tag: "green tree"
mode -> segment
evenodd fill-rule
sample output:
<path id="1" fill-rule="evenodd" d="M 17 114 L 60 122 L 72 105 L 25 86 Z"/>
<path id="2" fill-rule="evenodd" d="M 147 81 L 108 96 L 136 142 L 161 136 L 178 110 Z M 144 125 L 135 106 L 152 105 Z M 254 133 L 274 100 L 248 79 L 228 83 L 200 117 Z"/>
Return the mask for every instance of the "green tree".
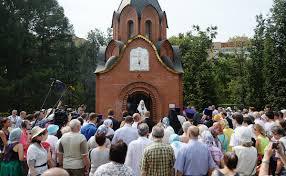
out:
<path id="1" fill-rule="evenodd" d="M 259 109 L 262 109 L 265 105 L 265 99 L 264 84 L 265 80 L 264 69 L 264 52 L 265 30 L 265 20 L 262 15 L 260 15 L 256 17 L 257 25 L 255 29 L 255 34 L 252 40 L 250 41 L 252 42 L 251 53 L 249 63 L 249 65 L 247 69 L 248 70 L 247 87 L 247 104 L 251 106 L 253 106 Z"/>
<path id="2" fill-rule="evenodd" d="M 77 86 L 81 92 L 78 96 L 80 96 L 82 101 L 86 104 L 89 111 L 95 111 L 95 85 L 96 85 L 94 72 L 97 64 L 96 62 L 96 58 L 98 54 L 99 48 L 102 46 L 106 46 L 110 42 L 112 33 L 110 28 L 108 28 L 106 33 L 103 32 L 96 28 L 95 29 L 90 31 L 88 34 L 87 41 L 83 43 L 84 44 L 78 47 L 81 52 L 79 67 L 79 70 L 81 74 Z"/>
<path id="3" fill-rule="evenodd" d="M 0 110 L 3 111 L 11 110 L 12 108 L 23 109 L 28 111 L 32 111 L 40 108 L 41 103 L 50 86 L 50 78 L 57 78 L 68 84 L 72 84 L 76 79 L 78 73 L 66 64 L 76 64 L 77 62 L 74 54 L 75 50 L 72 43 L 72 37 L 73 33 L 72 28 L 63 12 L 63 8 L 59 6 L 56 0 L 31 0 L 27 1 L 11 0 L 2 0 L 0 4 L 0 62 L 1 98 L 5 96 L 5 101 L 1 102 Z M 47 106 L 52 106 L 59 97 L 57 93 L 53 91 L 52 96 L 48 98 Z"/>
<path id="4" fill-rule="evenodd" d="M 285 108 L 286 101 L 286 86 L 285 88 L 286 82 L 286 74 L 285 76 L 286 68 L 286 9 L 286 1 L 282 0 L 275 0 L 272 8 L 270 17 L 267 19 L 265 35 L 264 50 L 264 59 L 265 65 L 264 69 L 265 73 L 265 82 L 266 102 L 273 105 L 276 109 Z"/>
<path id="5" fill-rule="evenodd" d="M 198 107 L 198 109 L 202 109 L 208 105 L 216 103 L 216 99 L 213 75 L 212 69 L 213 67 L 213 62 L 210 60 L 208 60 L 208 52 L 212 45 L 212 40 L 216 34 L 216 27 L 210 27 L 205 31 L 201 31 L 198 26 L 194 26 L 194 30 L 185 34 L 181 34 L 177 37 L 171 37 L 169 41 L 173 44 L 179 45 L 181 49 L 183 66 L 184 68 L 183 82 L 184 90 L 184 105 L 194 105 Z"/>

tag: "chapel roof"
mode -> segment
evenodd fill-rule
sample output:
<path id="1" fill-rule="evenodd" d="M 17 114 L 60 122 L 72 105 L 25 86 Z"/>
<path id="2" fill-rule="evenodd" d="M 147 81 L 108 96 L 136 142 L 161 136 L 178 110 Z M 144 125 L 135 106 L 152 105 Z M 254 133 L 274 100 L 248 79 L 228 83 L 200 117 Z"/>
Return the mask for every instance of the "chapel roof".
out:
<path id="1" fill-rule="evenodd" d="M 160 15 L 161 14 L 163 13 L 161 8 L 157 0 L 122 0 L 118 9 L 117 12 L 118 13 L 120 14 L 123 9 L 128 5 L 129 5 L 135 8 L 137 12 L 138 15 L 141 16 L 141 13 L 144 8 L 145 7 L 149 5 L 153 6 L 157 11 Z"/>

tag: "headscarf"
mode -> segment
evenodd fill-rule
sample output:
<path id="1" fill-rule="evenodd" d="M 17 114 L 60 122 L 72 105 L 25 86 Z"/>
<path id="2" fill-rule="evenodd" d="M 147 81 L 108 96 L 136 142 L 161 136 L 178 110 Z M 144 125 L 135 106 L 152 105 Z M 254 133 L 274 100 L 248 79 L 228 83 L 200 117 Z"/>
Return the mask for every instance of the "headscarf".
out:
<path id="1" fill-rule="evenodd" d="M 47 128 L 48 134 L 51 135 L 56 135 L 58 130 L 59 130 L 59 126 L 58 125 L 50 124 Z"/>
<path id="2" fill-rule="evenodd" d="M 9 136 L 9 143 L 17 142 L 21 141 L 20 140 L 22 132 L 20 128 L 16 128 L 12 130 Z"/>
<path id="3" fill-rule="evenodd" d="M 180 151 L 181 147 L 183 147 L 185 144 L 181 142 L 180 141 L 180 137 L 176 134 L 171 134 L 169 138 L 169 142 L 171 146 L 173 149 L 175 156 L 176 159 L 179 151 Z"/>
<path id="4" fill-rule="evenodd" d="M 180 143 L 180 139 L 179 135 L 175 134 L 171 134 L 173 135 L 170 135 L 169 139 L 169 143 L 174 145 L 176 148 L 179 147 Z"/>
<path id="5" fill-rule="evenodd" d="M 103 123 L 106 127 L 110 127 L 113 123 L 111 119 L 107 119 L 106 120 L 105 119 Z"/>
<path id="6" fill-rule="evenodd" d="M 201 134 L 202 138 L 202 142 L 208 145 L 209 146 L 213 146 L 214 144 L 214 139 L 210 131 L 205 131 Z"/>
<path id="7" fill-rule="evenodd" d="M 97 130 L 95 134 L 95 135 L 100 134 L 105 134 L 106 135 L 108 131 L 108 127 L 107 127 L 104 125 L 100 125 Z"/>
<path id="8" fill-rule="evenodd" d="M 209 130 L 207 126 L 202 124 L 201 124 L 199 125 L 198 125 L 200 136 L 201 136 L 204 131 L 208 131 Z"/>
<path id="9" fill-rule="evenodd" d="M 162 122 L 165 128 L 169 126 L 170 126 L 169 118 L 165 117 L 162 119 Z"/>

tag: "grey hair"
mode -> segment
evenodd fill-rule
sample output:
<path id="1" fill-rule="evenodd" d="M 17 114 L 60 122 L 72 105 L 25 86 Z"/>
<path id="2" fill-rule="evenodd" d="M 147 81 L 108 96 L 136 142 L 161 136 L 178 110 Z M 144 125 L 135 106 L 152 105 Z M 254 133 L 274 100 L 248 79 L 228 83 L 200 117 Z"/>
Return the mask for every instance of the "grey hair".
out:
<path id="1" fill-rule="evenodd" d="M 149 130 L 149 127 L 146 123 L 142 123 L 138 125 L 138 133 L 140 136 L 144 136 L 148 134 Z"/>
<path id="2" fill-rule="evenodd" d="M 183 123 L 182 128 L 184 133 L 187 133 L 188 129 L 192 124 L 188 121 L 187 121 Z"/>
<path id="3" fill-rule="evenodd" d="M 80 121 L 78 119 L 74 119 L 70 121 L 69 124 L 69 125 L 71 129 L 72 130 L 76 129 L 76 127 L 81 125 Z"/>
<path id="4" fill-rule="evenodd" d="M 164 128 L 160 126 L 157 125 L 153 127 L 152 132 L 152 136 L 156 138 L 163 138 L 164 134 Z"/>

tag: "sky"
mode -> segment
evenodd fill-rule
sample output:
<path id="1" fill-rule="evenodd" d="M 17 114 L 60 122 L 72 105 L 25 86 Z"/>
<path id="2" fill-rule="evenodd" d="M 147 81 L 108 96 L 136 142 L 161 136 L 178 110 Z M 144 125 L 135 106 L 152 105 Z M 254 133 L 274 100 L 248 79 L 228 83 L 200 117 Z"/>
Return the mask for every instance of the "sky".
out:
<path id="1" fill-rule="evenodd" d="M 261 14 L 265 16 L 270 13 L 269 11 L 273 4 L 273 0 L 158 0 L 161 6 L 162 10 L 166 12 L 169 28 L 167 31 L 168 38 L 169 37 L 190 31 L 193 25 L 199 25 L 201 29 L 205 29 L 209 26 L 213 25 L 218 27 L 218 34 L 215 40 L 223 42 L 228 40 L 230 37 L 246 35 L 244 36 L 252 37 L 254 33 L 253 30 L 256 25 L 256 15 Z M 79 37 L 86 38 L 89 31 L 97 28 L 104 31 L 111 26 L 113 12 L 119 7 L 121 0 L 58 0 L 59 4 L 64 8 L 65 15 L 67 16 L 74 28 L 75 34 Z"/>

